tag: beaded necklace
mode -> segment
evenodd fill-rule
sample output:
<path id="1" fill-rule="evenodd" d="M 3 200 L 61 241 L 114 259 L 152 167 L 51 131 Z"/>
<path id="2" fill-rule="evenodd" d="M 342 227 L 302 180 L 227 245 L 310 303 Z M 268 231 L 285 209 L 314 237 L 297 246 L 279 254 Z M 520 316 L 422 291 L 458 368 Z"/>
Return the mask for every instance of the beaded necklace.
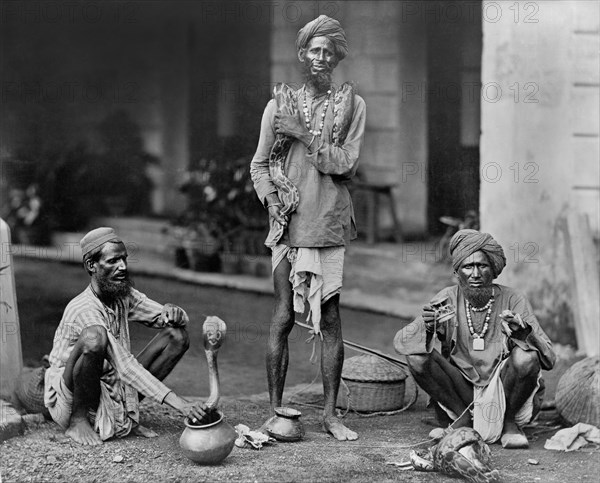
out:
<path id="1" fill-rule="evenodd" d="M 323 130 L 324 124 L 324 120 L 328 106 L 330 102 L 330 95 L 332 91 L 330 88 L 327 92 L 327 98 L 324 105 L 318 129 L 312 130 L 310 124 L 310 120 L 308 107 L 306 101 L 306 92 L 304 92 L 303 103 L 303 111 L 305 120 L 305 124 L 309 132 L 314 136 L 320 136 Z"/>
<path id="2" fill-rule="evenodd" d="M 489 327 L 489 323 L 491 316 L 492 306 L 494 302 L 494 294 L 492 291 L 492 295 L 486 304 L 480 308 L 474 307 L 465 299 L 467 322 L 470 334 L 473 336 L 473 350 L 484 350 L 485 348 L 484 337 Z M 473 325 L 471 314 L 471 309 L 475 312 L 482 312 L 487 310 L 484 321 L 483 327 L 480 333 L 475 332 Z"/>

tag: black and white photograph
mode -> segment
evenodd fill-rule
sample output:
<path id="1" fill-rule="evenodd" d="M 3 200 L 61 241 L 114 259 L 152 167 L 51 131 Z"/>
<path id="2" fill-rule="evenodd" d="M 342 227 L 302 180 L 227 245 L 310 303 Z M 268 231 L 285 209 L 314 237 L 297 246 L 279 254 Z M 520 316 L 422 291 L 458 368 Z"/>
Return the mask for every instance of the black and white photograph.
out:
<path id="1" fill-rule="evenodd" d="M 600 0 L 0 0 L 0 482 L 373 482 L 555 483 L 596 481 L 600 472 Z"/>

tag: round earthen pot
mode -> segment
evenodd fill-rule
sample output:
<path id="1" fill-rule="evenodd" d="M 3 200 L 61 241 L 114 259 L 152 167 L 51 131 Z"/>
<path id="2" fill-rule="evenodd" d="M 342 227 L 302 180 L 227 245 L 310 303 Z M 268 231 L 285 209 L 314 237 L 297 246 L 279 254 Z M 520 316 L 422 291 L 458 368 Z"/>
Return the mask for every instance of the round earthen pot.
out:
<path id="1" fill-rule="evenodd" d="M 185 422 L 186 428 L 180 438 L 179 443 L 186 457 L 195 462 L 204 465 L 213 465 L 218 464 L 224 460 L 232 451 L 237 434 L 231 425 L 225 421 L 224 416 L 221 412 L 215 412 L 215 421 L 202 425 L 192 425 L 186 417 Z"/>
<path id="2" fill-rule="evenodd" d="M 300 420 L 301 413 L 294 409 L 286 407 L 279 407 L 274 409 L 276 414 L 268 424 L 266 430 L 269 435 L 280 441 L 291 442 L 300 440 L 304 437 L 305 431 L 302 423 Z"/>

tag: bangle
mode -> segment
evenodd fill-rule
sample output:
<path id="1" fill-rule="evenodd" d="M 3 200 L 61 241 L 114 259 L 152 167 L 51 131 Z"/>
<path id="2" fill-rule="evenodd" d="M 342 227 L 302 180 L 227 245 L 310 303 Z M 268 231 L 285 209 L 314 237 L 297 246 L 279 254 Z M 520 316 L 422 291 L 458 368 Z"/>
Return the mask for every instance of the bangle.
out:
<path id="1" fill-rule="evenodd" d="M 279 202 L 275 202 L 275 203 L 268 204 L 267 207 L 268 208 L 272 207 L 273 206 L 283 206 L 283 204 Z"/>

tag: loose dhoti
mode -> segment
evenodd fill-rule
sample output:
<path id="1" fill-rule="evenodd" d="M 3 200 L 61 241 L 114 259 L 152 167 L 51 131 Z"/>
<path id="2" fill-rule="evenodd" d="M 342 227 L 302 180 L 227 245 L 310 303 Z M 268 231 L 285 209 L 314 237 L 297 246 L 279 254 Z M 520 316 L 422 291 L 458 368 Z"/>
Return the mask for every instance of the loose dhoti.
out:
<path id="1" fill-rule="evenodd" d="M 303 313 L 307 301 L 309 306 L 308 320 L 312 323 L 315 334 L 320 333 L 321 305 L 335 295 L 340 293 L 342 287 L 345 247 L 305 248 L 291 248 L 281 243 L 272 248 L 272 266 L 273 272 L 285 256 L 291 262 L 291 269 L 289 279 L 293 289 L 294 312 Z"/>
<path id="2" fill-rule="evenodd" d="M 97 410 L 89 412 L 88 417 L 103 441 L 113 437 L 124 437 L 139 423 L 139 413 L 137 409 L 133 410 L 127 409 L 138 405 L 127 402 L 132 396 L 137 399 L 137 392 L 133 395 L 133 391 L 118 380 L 108 383 L 104 375 L 100 382 L 101 391 L 99 404 Z M 72 412 L 73 398 L 72 392 L 67 386 L 63 377 L 64 368 L 51 368 L 46 371 L 45 378 L 45 391 L 44 402 L 53 420 L 64 429 L 68 428 Z"/>
<path id="3" fill-rule="evenodd" d="M 501 437 L 506 409 L 506 398 L 501 376 L 501 371 L 509 359 L 505 359 L 496 368 L 487 386 L 473 386 L 473 427 L 481 436 L 486 443 L 494 443 Z M 541 386 L 541 371 L 539 372 L 536 386 L 526 401 L 515 416 L 515 422 L 519 427 L 529 423 L 534 415 L 534 399 Z M 439 406 L 454 420 L 460 416 L 438 402 Z"/>

